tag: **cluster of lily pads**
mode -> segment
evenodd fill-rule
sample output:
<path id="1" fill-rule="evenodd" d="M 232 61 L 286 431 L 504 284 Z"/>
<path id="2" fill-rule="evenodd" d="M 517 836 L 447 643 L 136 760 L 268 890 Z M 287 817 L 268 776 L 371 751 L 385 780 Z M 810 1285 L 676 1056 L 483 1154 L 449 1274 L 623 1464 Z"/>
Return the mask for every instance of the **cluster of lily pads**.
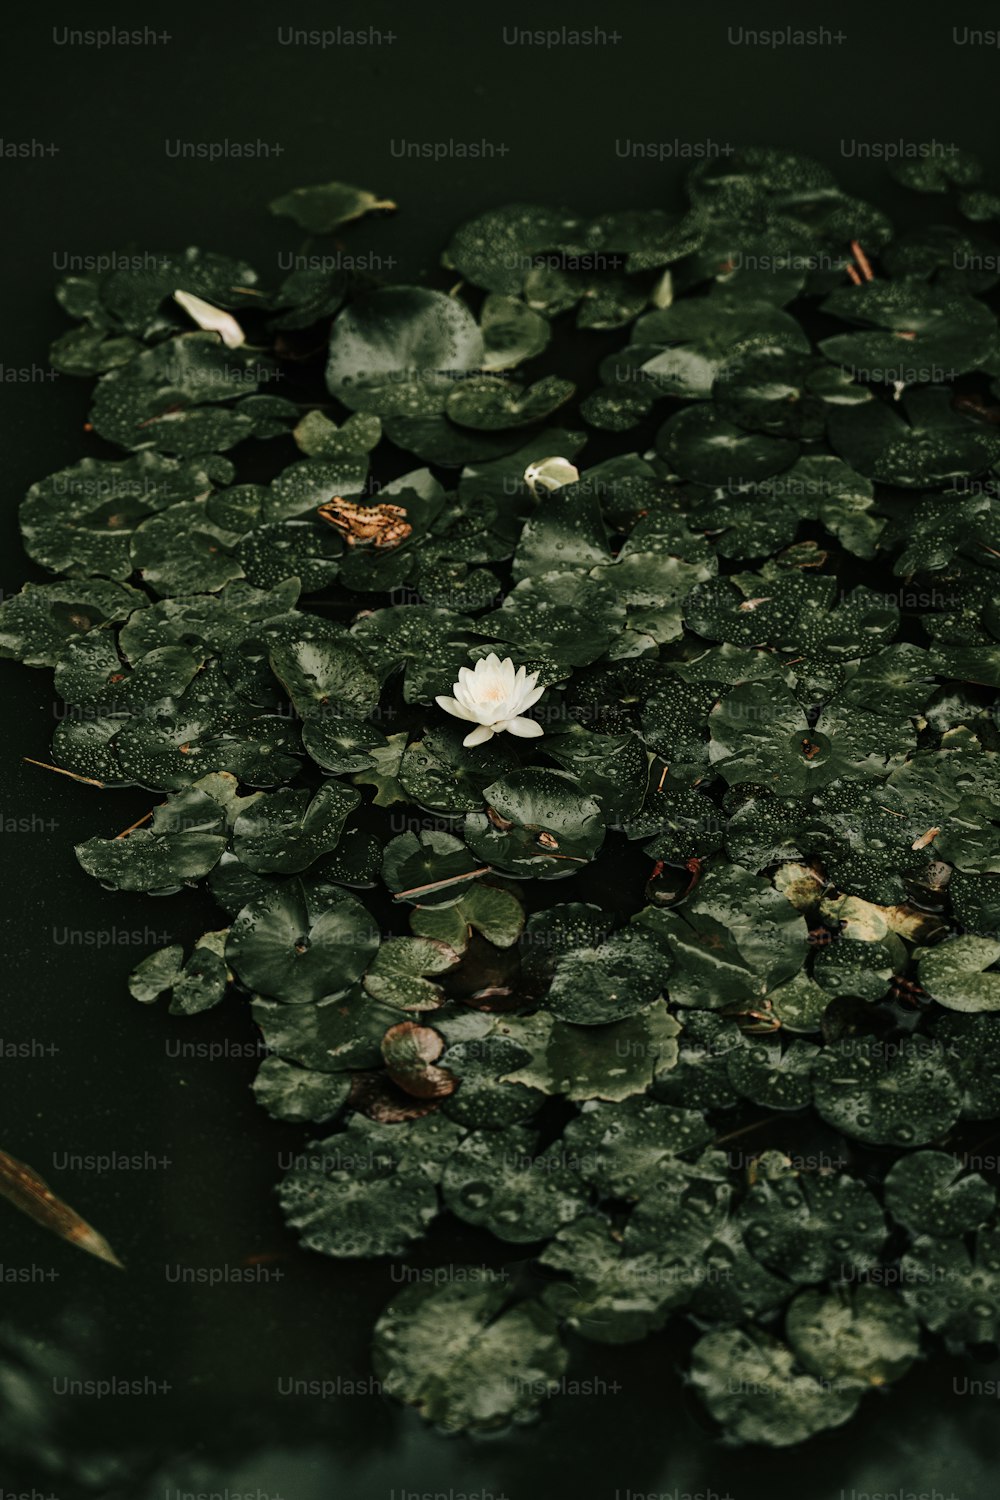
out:
<path id="1" fill-rule="evenodd" d="M 691 1383 L 730 1439 L 784 1446 L 849 1419 L 866 1392 L 897 1380 L 924 1351 L 1000 1342 L 1000 1231 L 989 1159 L 974 1155 L 1000 1117 L 1000 618 L 994 588 L 1000 559 L 997 244 L 982 228 L 1000 215 L 971 158 L 910 184 L 957 197 L 969 223 L 896 232 L 882 212 L 841 192 L 823 166 L 786 152 L 754 149 L 690 173 L 688 211 L 605 215 L 519 205 L 488 212 L 454 233 L 439 290 L 309 269 L 266 288 L 248 264 L 195 250 L 153 259 L 149 269 L 68 278 L 57 295 L 78 324 L 52 350 L 56 369 L 97 378 L 89 426 L 126 457 L 92 456 L 31 486 L 21 512 L 27 554 L 59 581 L 31 584 L 0 607 L 0 654 L 53 669 L 64 704 L 51 752 L 59 768 L 108 788 L 134 784 L 166 794 L 141 826 L 78 846 L 80 865 L 112 891 L 165 893 L 203 880 L 225 918 L 194 945 L 150 953 L 131 976 L 132 995 L 186 1017 L 242 995 L 269 1049 L 253 1087 L 277 1120 L 322 1126 L 279 1187 L 282 1210 L 307 1247 L 334 1257 L 403 1256 L 445 1210 L 516 1250 L 514 1273 L 467 1267 L 400 1292 L 378 1322 L 374 1359 L 383 1387 L 447 1430 L 488 1430 L 526 1419 L 562 1380 L 573 1335 L 608 1344 L 639 1340 L 678 1314 L 692 1332 Z M 465 745 L 472 667 L 492 656 L 531 673 L 534 726 Z M 392 205 L 339 183 L 272 204 L 313 236 Z M 543 359 L 555 323 L 598 345 L 600 384 L 581 393 Z"/>

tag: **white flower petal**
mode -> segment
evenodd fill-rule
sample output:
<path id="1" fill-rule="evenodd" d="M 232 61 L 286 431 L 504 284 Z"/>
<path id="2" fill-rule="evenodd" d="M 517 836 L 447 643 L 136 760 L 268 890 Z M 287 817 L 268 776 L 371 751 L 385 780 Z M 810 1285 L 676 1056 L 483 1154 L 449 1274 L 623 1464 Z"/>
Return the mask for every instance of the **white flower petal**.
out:
<path id="1" fill-rule="evenodd" d="M 230 314 L 217 308 L 195 295 L 178 289 L 173 295 L 175 301 L 192 319 L 201 329 L 219 333 L 227 348 L 237 348 L 244 344 L 246 340 L 244 332 L 235 318 Z"/>
<path id="2" fill-rule="evenodd" d="M 438 696 L 434 699 L 440 707 L 448 713 L 467 721 L 477 722 L 476 716 L 453 698 Z"/>
<path id="3" fill-rule="evenodd" d="M 508 721 L 503 727 L 515 736 L 528 738 L 542 736 L 544 731 L 541 725 L 537 721 L 521 717 L 517 717 Z"/>
<path id="4" fill-rule="evenodd" d="M 495 732 L 493 728 L 487 725 L 481 725 L 466 735 L 463 741 L 463 746 L 470 748 L 483 743 L 493 738 Z"/>

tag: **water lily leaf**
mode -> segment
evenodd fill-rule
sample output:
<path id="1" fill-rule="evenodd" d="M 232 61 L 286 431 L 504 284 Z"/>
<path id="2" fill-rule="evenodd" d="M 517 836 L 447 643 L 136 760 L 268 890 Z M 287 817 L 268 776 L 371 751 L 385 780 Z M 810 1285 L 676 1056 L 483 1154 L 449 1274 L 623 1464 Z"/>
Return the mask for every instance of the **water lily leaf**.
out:
<path id="1" fill-rule="evenodd" d="M 904 1376 L 919 1353 L 920 1339 L 918 1320 L 895 1293 L 879 1286 L 862 1284 L 855 1288 L 837 1288 L 828 1293 L 810 1289 L 799 1293 L 787 1310 L 785 1325 L 789 1344 L 804 1370 L 835 1387 L 841 1382 L 856 1382 L 860 1388 L 880 1387 Z"/>
<path id="2" fill-rule="evenodd" d="M 136 524 L 151 512 L 208 495 L 216 482 L 225 481 L 230 465 L 212 456 L 186 460 L 171 459 L 146 451 L 120 462 L 87 458 L 32 485 L 20 506 L 21 532 L 28 555 L 43 566 L 68 575 L 98 575 L 124 581 L 133 569 L 129 548 Z"/>
<path id="3" fill-rule="evenodd" d="M 501 608 L 479 620 L 479 629 L 523 650 L 549 657 L 564 668 L 586 665 L 602 656 L 625 623 L 625 605 L 611 598 L 600 581 L 578 570 L 567 569 L 524 578 L 505 597 Z"/>
<path id="4" fill-rule="evenodd" d="M 903 1297 L 925 1327 L 954 1343 L 976 1344 L 996 1341 L 1000 1330 L 1000 1229 L 993 1226 L 979 1230 L 970 1246 L 961 1238 L 919 1237 L 901 1261 L 901 1276 L 904 1282 Z"/>
<path id="5" fill-rule="evenodd" d="M 101 580 L 87 580 L 74 583 L 26 584 L 19 593 L 4 599 L 0 607 L 0 657 L 13 658 L 28 666 L 55 666 L 68 643 L 96 628 L 120 621 L 146 606 L 148 600 L 140 591 L 123 584 Z"/>
<path id="6" fill-rule="evenodd" d="M 131 563 L 144 582 L 161 595 L 213 592 L 243 574 L 243 566 L 230 550 L 237 537 L 212 523 L 208 516 L 205 501 L 192 501 L 173 505 L 161 513 L 147 517 L 135 528 L 130 545 Z"/>
<path id="7" fill-rule="evenodd" d="M 644 1009 L 659 995 L 670 972 L 670 960 L 654 936 L 639 927 L 628 927 L 612 934 L 600 946 L 575 949 L 559 958 L 544 1006 L 560 1019 L 574 1024 L 594 1026 L 619 1021 Z"/>
<path id="8" fill-rule="evenodd" d="M 831 1000 L 831 993 L 803 971 L 801 971 L 790 980 L 770 992 L 767 998 L 772 1013 L 786 1031 L 797 1033 L 813 1033 L 820 1030 L 823 1015 Z M 846 992 L 855 993 L 855 989 Z"/>
<path id="9" fill-rule="evenodd" d="M 377 1003 L 358 986 L 347 995 L 312 1004 L 292 1005 L 256 997 L 251 1006 L 253 1019 L 260 1028 L 268 1051 L 314 1072 L 332 1073 L 381 1066 L 381 1042 L 386 1030 L 399 1021 L 399 1010 Z"/>
<path id="10" fill-rule="evenodd" d="M 878 1001 L 884 997 L 892 975 L 905 965 L 906 951 L 894 936 L 888 933 L 882 942 L 867 942 L 841 935 L 833 944 L 817 953 L 813 968 L 813 978 L 825 993 L 827 1002 L 832 995 L 858 995 L 868 1001 Z"/>
<path id="11" fill-rule="evenodd" d="M 491 371 L 512 368 L 541 353 L 548 344 L 551 330 L 549 322 L 518 297 L 492 293 L 485 298 L 480 313 L 480 325 L 484 346 L 484 368 Z"/>
<path id="12" fill-rule="evenodd" d="M 916 736 L 906 721 L 888 726 L 883 716 L 832 703 L 811 726 L 794 692 L 777 683 L 748 682 L 731 689 L 710 713 L 712 740 L 709 753 L 711 761 L 731 786 L 747 781 L 766 787 L 783 797 L 800 797 L 832 781 L 888 773 L 891 755 L 900 760 L 904 751 L 916 748 Z"/>
<path id="13" fill-rule="evenodd" d="M 592 1100 L 584 1103 L 578 1116 L 566 1128 L 563 1139 L 579 1157 L 583 1174 L 602 1196 L 639 1199 L 674 1170 L 674 1161 L 679 1154 L 705 1146 L 714 1134 L 701 1112 L 688 1109 L 676 1109 L 649 1099 L 633 1097 L 612 1104 Z"/>
<path id="14" fill-rule="evenodd" d="M 245 409 L 243 403 L 263 382 L 275 379 L 277 369 L 273 362 L 245 349 L 227 349 L 214 333 L 183 334 L 147 350 L 125 365 L 111 370 L 97 383 L 90 420 L 97 434 L 127 449 L 153 449 L 184 456 L 226 450 L 268 425 L 272 409 Z"/>
<path id="15" fill-rule="evenodd" d="M 699 1259 L 727 1222 L 732 1192 L 727 1159 L 722 1153 L 707 1151 L 693 1163 L 675 1160 L 672 1172 L 641 1198 L 629 1217 L 622 1243 L 630 1256 L 653 1251 L 664 1261 L 675 1263 L 678 1284 L 690 1290 L 690 1265 Z"/>
<path id="16" fill-rule="evenodd" d="M 305 720 L 331 708 L 363 716 L 376 705 L 379 694 L 378 681 L 367 666 L 363 657 L 346 636 L 341 640 L 312 640 L 300 637 L 277 643 L 270 651 L 270 663 L 297 711 Z"/>
<path id="17" fill-rule="evenodd" d="M 428 728 L 421 739 L 412 741 L 406 746 L 399 770 L 400 783 L 410 800 L 432 811 L 456 815 L 477 810 L 482 805 L 484 790 L 516 762 L 516 755 L 507 742 L 508 737 L 495 737 L 486 744 L 467 749 L 462 746 L 463 729 L 447 724 Z"/>
<path id="18" fill-rule="evenodd" d="M 442 1191 L 446 1206 L 459 1217 L 472 1224 L 484 1226 L 500 1238 L 518 1244 L 548 1238 L 561 1226 L 576 1217 L 587 1202 L 588 1192 L 572 1160 L 566 1161 L 557 1144 L 536 1156 L 536 1135 L 523 1126 L 511 1126 L 503 1136 L 502 1150 L 497 1151 L 498 1137 L 490 1130 L 469 1133 L 444 1164 Z"/>
<path id="19" fill-rule="evenodd" d="M 679 1025 L 667 1010 L 665 1002 L 659 1000 L 631 1018 L 601 1026 L 581 1026 L 557 1020 L 548 1012 L 505 1020 L 501 1029 L 528 1057 L 505 1075 L 505 1080 L 548 1095 L 563 1095 L 574 1101 L 595 1099 L 617 1101 L 645 1093 L 654 1082 L 658 1083 L 676 1063 Z"/>
<path id="20" fill-rule="evenodd" d="M 198 1014 L 219 1004 L 225 996 L 228 984 L 232 977 L 224 958 L 228 928 L 219 931 L 205 933 L 197 941 L 191 954 L 171 986 L 172 996 L 169 1011 L 175 1015 L 191 1015 Z"/>
<path id="21" fill-rule="evenodd" d="M 785 570 L 769 578 L 756 573 L 713 578 L 693 587 L 685 606 L 685 622 L 701 636 L 749 647 L 768 645 L 796 656 L 808 655 L 825 663 L 863 658 L 878 652 L 897 631 L 900 611 L 891 600 L 857 589 L 834 606 L 835 579 L 826 577 L 810 577 L 793 570 Z"/>
<path id="22" fill-rule="evenodd" d="M 351 1088 L 350 1076 L 345 1073 L 319 1072 L 289 1063 L 278 1057 L 269 1057 L 262 1063 L 254 1080 L 253 1091 L 258 1102 L 272 1117 L 283 1121 L 325 1123 L 335 1118 L 346 1104 Z"/>
<path id="23" fill-rule="evenodd" d="M 356 495 L 364 488 L 367 476 L 367 460 L 353 452 L 333 458 L 312 458 L 295 463 L 286 468 L 272 481 L 264 500 L 260 519 L 267 523 L 311 517 L 318 507 L 335 498 Z M 332 539 L 336 537 L 335 529 L 326 527 Z"/>
<path id="24" fill-rule="evenodd" d="M 934 1028 L 935 1039 L 941 1045 L 959 1089 L 963 1118 L 987 1119 L 1000 1112 L 1000 1019 L 987 1012 L 974 1015 L 945 1014 Z"/>
<path id="25" fill-rule="evenodd" d="M 445 263 L 474 284 L 493 292 L 513 296 L 519 293 L 538 255 L 543 251 L 555 249 L 579 229 L 580 221 L 568 212 L 533 205 L 513 204 L 484 214 L 464 224 L 456 231 L 445 252 Z"/>
<path id="26" fill-rule="evenodd" d="M 371 916 L 357 899 L 341 889 L 291 879 L 249 903 L 239 912 L 231 927 L 226 952 L 228 962 L 245 985 L 264 996 L 299 1005 L 346 993 L 364 972 L 378 946 L 378 930 Z"/>
<path id="27" fill-rule="evenodd" d="M 385 847 L 382 870 L 383 879 L 398 901 L 404 900 L 423 907 L 452 906 L 461 900 L 470 881 L 485 873 L 461 840 L 446 832 L 430 829 L 419 833 L 409 832 L 395 836 Z"/>
<path id="28" fill-rule="evenodd" d="M 272 786 L 286 780 L 297 771 L 298 727 L 285 716 L 255 709 L 236 696 L 214 663 L 199 673 L 181 695 L 162 700 L 147 717 L 126 719 L 115 741 L 115 751 L 124 776 L 146 786 L 171 790 L 185 786 L 210 772 L 229 772 L 252 786 Z"/>
<path id="29" fill-rule="evenodd" d="M 819 1049 L 804 1040 L 795 1040 L 783 1051 L 780 1041 L 757 1038 L 751 1045 L 732 1050 L 727 1057 L 727 1074 L 729 1082 L 739 1095 L 769 1109 L 795 1110 L 807 1107 L 812 1099 L 811 1070 Z"/>
<path id="30" fill-rule="evenodd" d="M 436 1114 L 413 1120 L 403 1129 L 354 1115 L 343 1132 L 308 1144 L 279 1185 L 278 1198 L 287 1223 L 299 1232 L 304 1247 L 339 1258 L 397 1254 L 420 1235 L 439 1210 L 437 1187 L 443 1165 L 463 1135 L 460 1126 Z"/>
<path id="31" fill-rule="evenodd" d="M 360 801 L 359 793 L 338 783 L 332 783 L 320 788 L 311 800 L 308 791 L 285 789 L 258 798 L 249 809 L 240 814 L 233 827 L 233 851 L 244 865 L 256 873 L 298 874 L 337 846 L 347 818 Z"/>
<path id="32" fill-rule="evenodd" d="M 970 1012 L 1000 1011 L 1000 973 L 992 972 L 991 967 L 1000 957 L 1000 942 L 990 938 L 960 935 L 929 949 L 923 950 L 919 956 L 918 972 L 921 986 L 936 1000 L 950 1010 Z"/>
<path id="33" fill-rule="evenodd" d="M 850 367 L 857 378 L 870 382 L 939 383 L 980 366 L 995 342 L 995 317 L 985 305 L 963 292 L 924 285 L 909 278 L 892 281 L 868 282 L 834 291 L 824 304 L 824 310 L 855 323 L 874 325 L 875 331 L 842 334 L 820 341 L 819 349 L 828 358 Z"/>
<path id="34" fill-rule="evenodd" d="M 443 1036 L 433 1028 L 404 1020 L 387 1029 L 382 1039 L 381 1048 L 387 1072 L 393 1083 L 410 1095 L 419 1099 L 442 1099 L 453 1093 L 456 1087 L 456 1081 L 447 1069 L 434 1066 L 446 1046 Z"/>
<path id="35" fill-rule="evenodd" d="M 813 1069 L 815 1107 L 823 1118 L 846 1134 L 870 1144 L 906 1147 L 923 1145 L 948 1129 L 958 1117 L 960 1105 L 959 1091 L 939 1050 L 923 1037 L 904 1037 L 891 1055 L 874 1038 L 849 1038 L 824 1048 Z"/>
<path id="36" fill-rule="evenodd" d="M 352 410 L 372 412 L 382 417 L 427 415 L 442 411 L 456 375 L 481 367 L 484 353 L 482 336 L 474 319 L 461 302 L 437 292 L 415 287 L 397 286 L 378 289 L 356 298 L 334 319 L 327 370 L 327 389 Z"/>
<path id="37" fill-rule="evenodd" d="M 720 368 L 734 353 L 762 345 L 774 345 L 806 353 L 809 347 L 796 320 L 768 301 L 716 293 L 705 299 L 678 299 L 668 308 L 648 313 L 636 322 L 632 337 L 642 353 L 641 371 L 658 394 L 695 400 L 709 396 Z"/>
<path id="38" fill-rule="evenodd" d="M 269 211 L 274 215 L 290 218 L 301 228 L 312 234 L 331 233 L 343 224 L 356 220 L 373 211 L 395 210 L 396 205 L 388 200 L 382 200 L 372 193 L 344 183 L 332 182 L 295 189 L 271 201 Z"/>
<path id="39" fill-rule="evenodd" d="M 950 147 L 943 153 L 938 142 L 916 144 L 904 157 L 892 161 L 889 167 L 890 174 L 899 182 L 915 191 L 926 193 L 944 193 L 952 183 L 967 188 L 977 183 L 982 175 L 982 168 L 978 160 L 971 152 Z"/>
<path id="40" fill-rule="evenodd" d="M 607 565 L 610 561 L 607 532 L 602 516 L 599 492 L 584 483 L 578 483 L 553 490 L 544 496 L 535 512 L 525 522 L 512 566 L 512 576 L 516 582 L 542 574 Z"/>
<path id="41" fill-rule="evenodd" d="M 138 341 L 128 336 L 109 336 L 104 331 L 82 326 L 64 334 L 50 345 L 49 362 L 56 371 L 73 376 L 95 376 L 127 363 L 141 352 L 142 346 Z"/>
<path id="42" fill-rule="evenodd" d="M 468 664 L 475 623 L 468 616 L 426 605 L 397 605 L 375 611 L 359 620 L 351 630 L 351 640 L 367 658 L 381 679 L 399 667 L 405 668 L 404 697 L 407 702 L 431 703 L 436 695 L 450 695 L 459 667 Z"/>
<path id="43" fill-rule="evenodd" d="M 745 1044 L 736 1022 L 710 1012 L 692 1011 L 682 1017 L 676 1066 L 659 1074 L 655 1083 L 654 1096 L 665 1103 L 687 1109 L 703 1110 L 727 1108 L 736 1103 L 737 1094 L 729 1080 L 727 1065 L 730 1054 Z"/>
<path id="44" fill-rule="evenodd" d="M 316 593 L 329 586 L 338 576 L 343 547 L 335 531 L 314 521 L 287 520 L 256 527 L 239 540 L 235 549 L 235 558 L 241 571 L 256 588 L 269 589 L 292 577 L 298 578 L 303 594 Z"/>
<path id="45" fill-rule="evenodd" d="M 657 450 L 681 477 L 706 485 L 738 484 L 763 480 L 790 467 L 798 455 L 798 443 L 787 439 L 748 432 L 725 419 L 714 405 L 700 404 L 682 409 L 664 423 L 657 435 Z"/>
<path id="46" fill-rule="evenodd" d="M 447 468 L 458 468 L 495 459 L 519 449 L 525 442 L 528 429 L 521 427 L 488 431 L 459 426 L 441 412 L 421 416 L 395 415 L 385 419 L 385 435 L 397 447 L 412 454 L 423 462 Z M 435 402 L 441 397 L 429 394 L 425 386 L 419 391 L 424 404 Z"/>
<path id="47" fill-rule="evenodd" d="M 961 1236 L 981 1227 L 991 1218 L 996 1204 L 996 1189 L 977 1173 L 966 1173 L 962 1161 L 948 1153 L 925 1150 L 900 1158 L 887 1175 L 885 1181 L 885 1202 L 894 1218 L 914 1234 L 945 1238 Z"/>
<path id="48" fill-rule="evenodd" d="M 350 458 L 364 454 L 376 448 L 382 434 L 381 423 L 377 416 L 361 412 L 353 414 L 339 426 L 322 412 L 313 409 L 306 412 L 297 425 L 293 433 L 296 444 L 308 457 L 328 460 Z"/>
<path id="49" fill-rule="evenodd" d="M 470 813 L 465 819 L 463 835 L 473 855 L 504 873 L 548 879 L 564 878 L 593 859 L 604 840 L 605 828 L 599 804 L 593 798 L 580 795 L 572 778 L 561 773 L 531 766 L 512 772 L 483 790 L 489 813 Z"/>
<path id="50" fill-rule="evenodd" d="M 473 928 L 495 947 L 507 948 L 516 943 L 524 926 L 524 909 L 515 893 L 483 880 L 464 886 L 462 896 L 456 904 L 426 908 L 417 907 L 410 915 L 410 926 L 415 935 L 438 939 L 460 953 L 466 949 Z"/>
<path id="51" fill-rule="evenodd" d="M 443 1058 L 443 1064 L 457 1083 L 456 1091 L 445 1102 L 443 1107 L 446 1114 L 471 1130 L 502 1130 L 530 1119 L 544 1101 L 545 1093 L 532 1087 L 507 1081 L 506 1077 L 529 1060 L 530 1053 L 511 1038 L 501 1035 L 489 1035 L 450 1044 Z"/>
<path id="52" fill-rule="evenodd" d="M 797 1369 L 791 1349 L 760 1330 L 733 1329 L 713 1331 L 703 1336 L 695 1346 L 692 1357 L 691 1380 L 712 1416 L 722 1425 L 730 1439 L 782 1448 L 799 1443 L 818 1432 L 842 1425 L 856 1412 L 861 1393 L 853 1382 L 844 1380 L 828 1383 Z"/>
<path id="53" fill-rule="evenodd" d="M 456 385 L 448 397 L 445 409 L 448 417 L 463 427 L 488 431 L 508 429 L 543 420 L 573 397 L 575 388 L 572 382 L 553 376 L 544 377 L 526 389 L 498 376 L 485 376 L 467 379 Z"/>
<path id="54" fill-rule="evenodd" d="M 164 993 L 171 989 L 183 970 L 184 952 L 182 945 L 172 945 L 154 951 L 141 961 L 132 972 L 129 978 L 129 990 L 133 997 L 142 1004 L 152 1004 Z"/>
<path id="55" fill-rule="evenodd" d="M 443 1287 L 425 1283 L 408 1287 L 384 1310 L 376 1327 L 372 1361 L 382 1391 L 416 1407 L 427 1420 L 446 1432 L 488 1432 L 532 1419 L 544 1397 L 557 1388 L 569 1358 L 560 1340 L 556 1318 L 536 1300 L 513 1303 L 505 1283 L 484 1269 L 471 1267 L 466 1280 L 455 1278 Z"/>
<path id="56" fill-rule="evenodd" d="M 833 410 L 829 419 L 829 437 L 836 451 L 859 472 L 878 481 L 905 489 L 937 488 L 978 474 L 992 465 L 1000 453 L 1000 436 L 977 425 L 952 407 L 950 393 L 939 388 L 913 389 L 892 407 L 876 400 Z"/>
<path id="57" fill-rule="evenodd" d="M 375 806 L 387 806 L 408 800 L 398 776 L 409 733 L 405 730 L 388 737 L 384 743 L 370 743 L 366 732 L 363 746 L 366 757 L 373 763 L 370 768 L 356 771 L 352 778 L 356 784 L 373 786 L 377 789 L 372 801 Z M 322 722 L 310 728 L 307 724 L 303 737 L 314 758 L 324 757 L 328 761 L 332 759 L 329 733 L 325 731 Z M 338 754 L 342 747 L 338 743 L 335 748 Z"/>
<path id="58" fill-rule="evenodd" d="M 151 825 L 112 839 L 93 838 L 75 847 L 80 866 L 111 889 L 130 891 L 167 891 L 205 876 L 217 862 L 226 846 L 224 809 L 210 793 L 196 785 L 172 795 L 153 812 Z"/>
<path id="59" fill-rule="evenodd" d="M 404 1010 L 435 1010 L 444 1003 L 444 995 L 440 986 L 426 976 L 439 974 L 454 968 L 461 956 L 446 943 L 433 938 L 415 937 L 390 939 L 382 943 L 365 975 L 365 988 L 375 999 Z"/>
<path id="60" fill-rule="evenodd" d="M 801 968 L 807 949 L 806 921 L 770 883 L 736 866 L 727 871 L 709 870 L 683 907 L 674 913 L 647 907 L 638 920 L 666 943 L 674 957 L 674 970 L 669 983 L 670 999 L 681 1005 L 712 1009 L 736 1002 L 752 1002 L 789 979 Z"/>
<path id="61" fill-rule="evenodd" d="M 664 1325 L 671 1311 L 685 1301 L 689 1293 L 679 1265 L 652 1253 L 626 1254 L 610 1223 L 604 1218 L 588 1215 L 562 1227 L 540 1257 L 542 1265 L 567 1273 L 570 1280 L 548 1285 L 543 1300 L 573 1331 L 599 1343 L 618 1344 L 636 1341 Z"/>
<path id="62" fill-rule="evenodd" d="M 799 1175 L 794 1169 L 783 1169 L 772 1179 L 760 1179 L 751 1186 L 737 1214 L 747 1248 L 769 1269 L 799 1284 L 822 1281 L 845 1273 L 848 1269 L 855 1274 L 872 1269 L 888 1231 L 876 1198 L 862 1182 L 841 1173 Z"/>

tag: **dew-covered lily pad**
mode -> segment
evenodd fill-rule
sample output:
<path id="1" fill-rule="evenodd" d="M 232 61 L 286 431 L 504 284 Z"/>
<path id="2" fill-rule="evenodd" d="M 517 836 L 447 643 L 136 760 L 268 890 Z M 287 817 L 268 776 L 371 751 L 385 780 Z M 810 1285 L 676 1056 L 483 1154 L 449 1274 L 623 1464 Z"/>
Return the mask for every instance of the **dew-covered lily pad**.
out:
<path id="1" fill-rule="evenodd" d="M 443 1286 L 422 1283 L 405 1289 L 383 1312 L 374 1332 L 373 1364 L 383 1391 L 417 1408 L 425 1419 L 446 1432 L 488 1432 L 533 1419 L 542 1400 L 557 1388 L 569 1359 L 558 1334 L 557 1318 L 536 1300 L 514 1301 L 505 1282 L 485 1269 L 472 1267 Z"/>
<path id="2" fill-rule="evenodd" d="M 360 900 L 337 887 L 309 884 L 294 878 L 246 905 L 233 921 L 226 950 L 227 959 L 241 981 L 259 994 L 296 1005 L 347 993 L 366 968 L 378 945 L 378 928 Z"/>

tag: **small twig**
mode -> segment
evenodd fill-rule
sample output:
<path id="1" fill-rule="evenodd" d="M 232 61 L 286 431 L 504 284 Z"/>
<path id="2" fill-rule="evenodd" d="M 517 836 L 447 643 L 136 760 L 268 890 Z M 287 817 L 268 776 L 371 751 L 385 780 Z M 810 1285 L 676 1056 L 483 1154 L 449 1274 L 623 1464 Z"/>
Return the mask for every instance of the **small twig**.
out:
<path id="1" fill-rule="evenodd" d="M 71 778 L 76 781 L 95 786 L 102 789 L 107 789 L 107 784 L 96 779 L 81 775 L 49 763 L 42 762 L 31 757 L 26 756 L 21 758 L 26 762 Z"/>
<path id="2" fill-rule="evenodd" d="M 467 882 L 489 872 L 490 866 L 485 866 L 469 872 L 443 880 L 428 883 L 395 893 L 393 899 L 399 901 L 415 895 L 429 893 L 444 889 L 454 884 Z"/>
<path id="3" fill-rule="evenodd" d="M 865 253 L 857 240 L 850 241 L 852 252 L 860 267 L 866 281 L 870 281 L 874 280 L 874 274 L 870 264 Z"/>
<path id="4" fill-rule="evenodd" d="M 123 839 L 129 834 L 139 828 L 153 817 L 153 811 L 149 811 L 131 825 L 116 836 L 117 840 Z"/>
<path id="5" fill-rule="evenodd" d="M 711 1145 L 716 1146 L 728 1141 L 739 1137 L 783 1118 L 779 1113 L 771 1115 L 716 1138 Z"/>

